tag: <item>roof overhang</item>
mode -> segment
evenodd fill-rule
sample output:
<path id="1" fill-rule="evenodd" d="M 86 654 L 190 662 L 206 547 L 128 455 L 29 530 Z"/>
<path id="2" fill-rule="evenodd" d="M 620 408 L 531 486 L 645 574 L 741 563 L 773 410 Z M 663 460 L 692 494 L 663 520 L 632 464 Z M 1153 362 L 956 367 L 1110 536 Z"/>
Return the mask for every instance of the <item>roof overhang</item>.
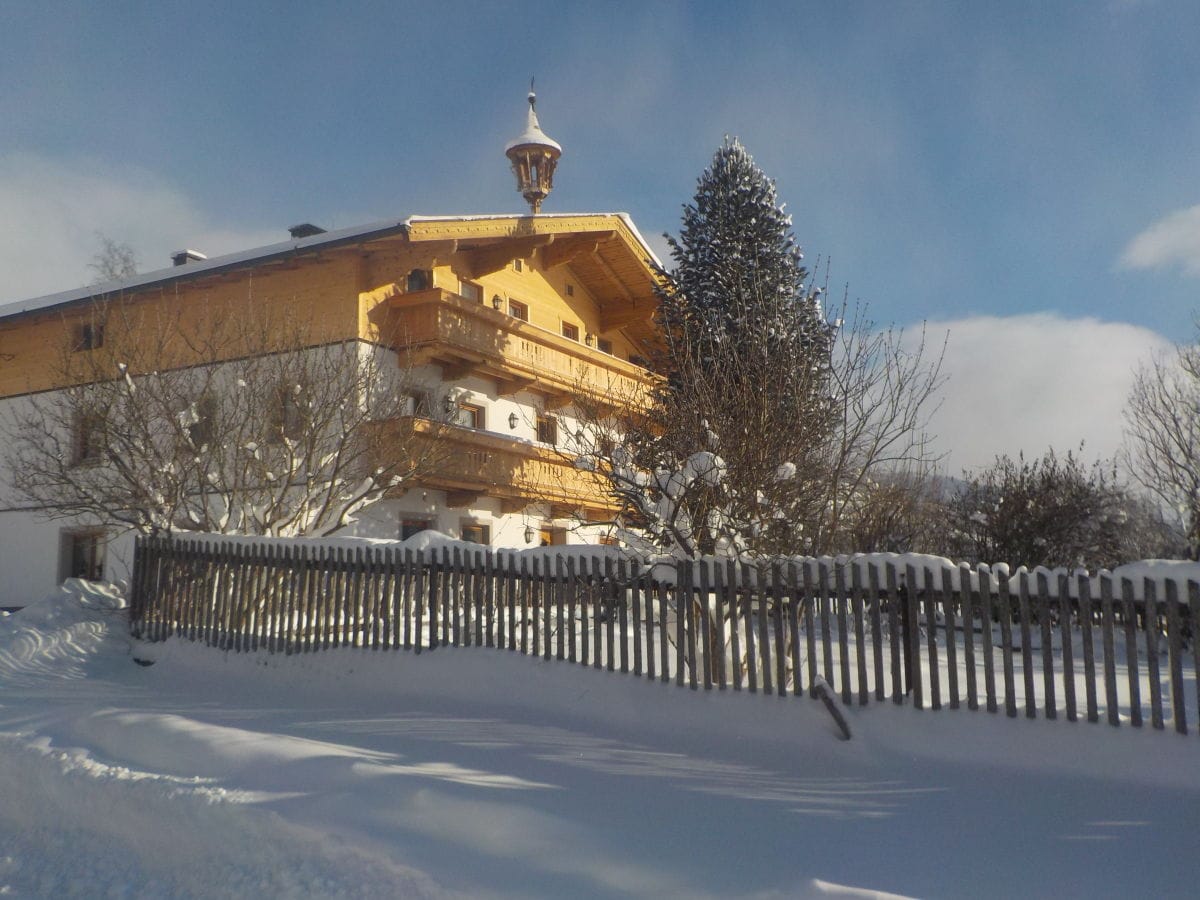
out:
<path id="1" fill-rule="evenodd" d="M 538 263 L 547 269 L 569 264 L 579 282 L 598 302 L 604 331 L 649 322 L 657 305 L 656 285 L 660 282 L 659 261 L 625 214 L 548 214 L 517 216 L 411 217 L 406 222 L 411 243 L 454 241 L 459 260 L 474 278 L 502 269 L 515 259 L 528 259 L 538 253 Z"/>

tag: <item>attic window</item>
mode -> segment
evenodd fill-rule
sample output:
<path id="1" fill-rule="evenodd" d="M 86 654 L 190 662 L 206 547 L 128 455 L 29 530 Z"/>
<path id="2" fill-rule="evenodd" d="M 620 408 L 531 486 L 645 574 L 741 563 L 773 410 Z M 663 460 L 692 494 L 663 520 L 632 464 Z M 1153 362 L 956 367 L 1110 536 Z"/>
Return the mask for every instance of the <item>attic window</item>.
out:
<path id="1" fill-rule="evenodd" d="M 569 283 L 565 285 L 565 291 L 567 296 L 574 296 L 574 285 Z"/>
<path id="2" fill-rule="evenodd" d="M 513 265 L 514 271 L 519 272 L 523 272 L 523 260 L 519 258 L 513 260 Z"/>
<path id="3" fill-rule="evenodd" d="M 76 326 L 74 332 L 73 348 L 76 352 L 93 350 L 102 346 L 104 342 L 104 323 L 86 322 Z"/>

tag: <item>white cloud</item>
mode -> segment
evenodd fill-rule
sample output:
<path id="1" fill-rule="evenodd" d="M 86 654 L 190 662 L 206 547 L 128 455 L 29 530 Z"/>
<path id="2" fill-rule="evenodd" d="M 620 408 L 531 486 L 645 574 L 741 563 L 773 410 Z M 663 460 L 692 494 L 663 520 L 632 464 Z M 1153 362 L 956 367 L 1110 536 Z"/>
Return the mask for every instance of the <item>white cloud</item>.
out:
<path id="1" fill-rule="evenodd" d="M 945 400 L 930 425 L 939 451 L 948 453 L 944 470 L 955 476 L 963 469 L 988 465 L 998 454 L 1039 456 L 1050 446 L 1063 452 L 1085 442 L 1085 459 L 1112 457 L 1121 442 L 1123 408 L 1137 363 L 1171 346 L 1167 340 L 1152 331 L 1129 324 L 1105 322 L 1090 318 L 1068 319 L 1051 312 L 1008 317 L 977 317 L 928 324 L 928 333 L 934 338 L 950 331 L 943 372 L 948 378 L 943 394 Z"/>
<path id="2" fill-rule="evenodd" d="M 286 230 L 235 230 L 213 224 L 185 194 L 156 176 L 130 169 L 112 169 L 87 160 L 63 161 L 25 154 L 0 157 L 0 255 L 0 303 L 20 300 L 88 284 L 96 277 L 88 265 L 100 248 L 97 232 L 133 247 L 138 256 L 140 270 L 149 271 L 170 266 L 169 253 L 186 246 L 216 255 L 287 239 Z"/>
<path id="3" fill-rule="evenodd" d="M 1154 223 L 1134 237 L 1126 247 L 1120 258 L 1121 265 L 1128 268 L 1156 268 L 1178 265 L 1189 275 L 1200 276 L 1200 204 L 1171 213 Z"/>

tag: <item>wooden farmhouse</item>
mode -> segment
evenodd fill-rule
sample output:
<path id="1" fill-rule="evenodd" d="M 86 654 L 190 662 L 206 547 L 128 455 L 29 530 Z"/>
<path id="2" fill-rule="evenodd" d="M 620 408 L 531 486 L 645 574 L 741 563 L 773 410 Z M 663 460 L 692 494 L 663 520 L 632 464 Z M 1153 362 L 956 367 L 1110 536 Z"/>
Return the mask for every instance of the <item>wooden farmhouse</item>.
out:
<path id="1" fill-rule="evenodd" d="M 399 539 L 427 529 L 497 547 L 606 541 L 612 509 L 599 477 L 575 466 L 563 437 L 575 433 L 579 398 L 624 405 L 640 403 L 653 377 L 646 367 L 654 340 L 656 270 L 653 254 L 625 214 L 543 214 L 539 207 L 551 184 L 558 148 L 538 127 L 531 99 L 528 128 L 507 148 L 529 215 L 415 216 L 329 232 L 305 223 L 278 244 L 213 258 L 183 250 L 162 270 L 0 307 L 0 415 L 11 417 L 31 401 L 64 390 L 61 360 L 74 354 L 104 354 L 109 346 L 140 337 L 119 332 L 168 317 L 183 337 L 198 318 L 232 320 L 252 313 L 266 321 L 304 321 L 306 343 L 340 342 L 380 354 L 438 401 L 414 398 L 405 432 L 420 439 L 422 417 L 441 418 L 437 439 L 445 446 L 437 466 L 361 512 L 343 534 Z M 37 600 L 64 577 L 125 578 L 132 537 L 83 519 L 54 517 L 18 497 L 0 476 L 0 606 L 18 606 Z M 182 339 L 153 366 L 163 369 L 224 364 Z M 289 342 L 282 328 L 275 353 L 302 350 Z M 231 345 L 209 353 L 234 358 L 246 349 Z M 75 452 L 87 455 L 87 434 L 74 435 Z M 428 402 L 446 404 L 434 417 Z M 110 314 L 117 302 L 124 315 Z"/>

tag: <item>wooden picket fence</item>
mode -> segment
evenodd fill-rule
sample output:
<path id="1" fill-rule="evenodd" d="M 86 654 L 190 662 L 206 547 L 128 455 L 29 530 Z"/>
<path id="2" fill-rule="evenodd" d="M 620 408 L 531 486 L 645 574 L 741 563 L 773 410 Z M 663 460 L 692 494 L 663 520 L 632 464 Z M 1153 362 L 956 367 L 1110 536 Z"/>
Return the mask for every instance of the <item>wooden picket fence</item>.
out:
<path id="1" fill-rule="evenodd" d="M 306 653 L 339 647 L 426 652 L 445 647 L 491 647 L 699 688 L 797 696 L 815 692 L 822 679 L 847 704 L 887 701 L 934 709 L 963 707 L 1026 716 L 1167 728 L 1186 734 L 1200 707 L 1200 646 L 1193 627 L 1200 618 L 1200 584 L 1188 582 L 1185 598 L 1170 580 L 1159 599 L 1154 581 L 1039 574 L 997 579 L 986 567 L 926 567 L 885 562 L 788 559 L 761 565 L 708 561 L 680 563 L 664 573 L 615 554 L 554 556 L 454 547 L 421 552 L 390 546 L 329 547 L 301 542 L 142 537 L 137 543 L 131 594 L 131 629 L 148 642 L 178 637 L 234 652 Z"/>

